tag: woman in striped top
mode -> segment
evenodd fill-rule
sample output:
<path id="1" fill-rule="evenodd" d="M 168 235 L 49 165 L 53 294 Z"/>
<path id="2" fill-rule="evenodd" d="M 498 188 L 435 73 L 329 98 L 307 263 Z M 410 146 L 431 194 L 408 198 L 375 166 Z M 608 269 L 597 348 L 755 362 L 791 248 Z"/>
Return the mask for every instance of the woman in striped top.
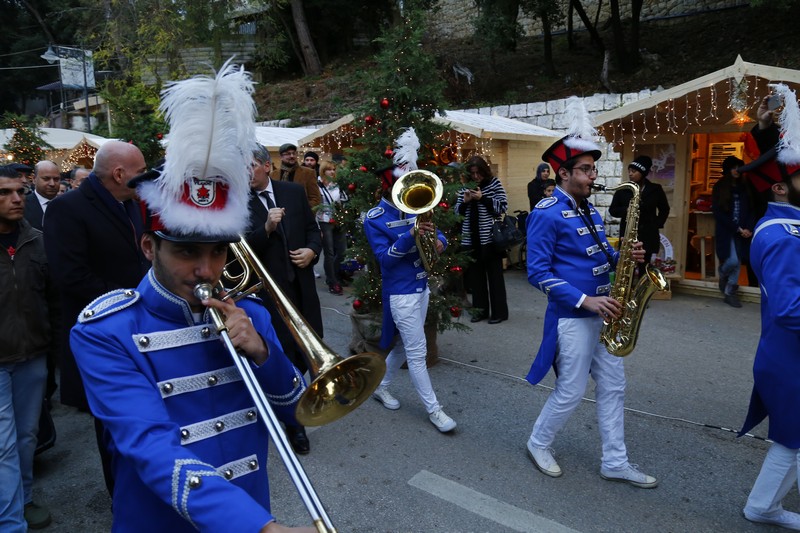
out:
<path id="1" fill-rule="evenodd" d="M 484 159 L 477 155 L 468 160 L 465 166 L 468 173 L 477 186 L 471 189 L 466 187 L 460 191 L 456 204 L 456 211 L 463 216 L 461 244 L 465 251 L 469 252 L 474 262 L 470 265 L 467 278 L 468 285 L 471 289 L 473 313 L 471 322 L 478 322 L 489 317 L 489 324 L 496 324 L 508 319 L 508 312 L 502 262 L 503 254 L 495 250 L 492 239 L 492 227 L 495 219 L 507 211 L 507 196 L 499 180 L 492 175 L 490 167 Z"/>

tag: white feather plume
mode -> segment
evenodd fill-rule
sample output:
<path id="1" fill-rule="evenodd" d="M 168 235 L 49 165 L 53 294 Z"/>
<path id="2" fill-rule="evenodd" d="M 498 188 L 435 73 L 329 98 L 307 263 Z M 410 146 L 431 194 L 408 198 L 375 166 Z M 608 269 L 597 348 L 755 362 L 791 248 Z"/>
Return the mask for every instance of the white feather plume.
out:
<path id="1" fill-rule="evenodd" d="M 777 158 L 779 162 L 788 165 L 793 165 L 800 164 L 800 110 L 795 92 L 784 84 L 776 84 L 772 89 L 781 97 L 783 104 L 783 109 L 780 116 L 781 132 Z"/>
<path id="2" fill-rule="evenodd" d="M 417 170 L 418 151 L 420 147 L 420 142 L 413 127 L 409 127 L 396 139 L 393 160 L 395 164 L 399 168 L 406 172 Z"/>
<path id="3" fill-rule="evenodd" d="M 572 96 L 567 100 L 566 111 L 566 117 L 570 126 L 567 132 L 567 136 L 564 142 L 571 148 L 578 149 L 583 151 L 600 150 L 594 139 L 598 136 L 591 116 L 586 108 L 582 99 L 576 96 Z"/>
<path id="4" fill-rule="evenodd" d="M 214 76 L 197 76 L 184 80 L 170 83 L 162 93 L 160 108 L 170 126 L 170 131 L 163 173 L 154 182 L 140 186 L 139 194 L 153 212 L 158 213 L 167 228 L 180 233 L 194 233 L 217 234 L 231 231 L 240 232 L 246 229 L 250 167 L 253 151 L 256 147 L 255 122 L 254 83 L 247 72 L 233 64 L 231 57 Z M 184 184 L 194 178 L 228 184 L 228 202 L 223 210 L 206 209 L 200 217 L 199 211 L 179 201 L 184 189 Z"/>

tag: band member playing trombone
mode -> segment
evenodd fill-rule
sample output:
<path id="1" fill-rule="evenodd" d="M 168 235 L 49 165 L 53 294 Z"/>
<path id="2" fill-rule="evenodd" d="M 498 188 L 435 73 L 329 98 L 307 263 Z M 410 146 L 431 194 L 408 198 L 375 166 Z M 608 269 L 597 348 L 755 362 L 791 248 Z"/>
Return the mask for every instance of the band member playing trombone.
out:
<path id="1" fill-rule="evenodd" d="M 623 306 L 609 295 L 611 287 L 609 272 L 616 267 L 619 254 L 607 243 L 602 218 L 588 201 L 597 173 L 596 163 L 602 153 L 593 140 L 594 130 L 581 100 L 572 97 L 567 110 L 575 119 L 569 134 L 552 145 L 541 157 L 555 170 L 557 186 L 552 197 L 542 199 L 527 219 L 528 248 L 527 267 L 529 282 L 548 296 L 543 341 L 527 378 L 532 385 L 540 382 L 553 366 L 556 370 L 555 387 L 538 416 L 527 444 L 528 453 L 537 468 L 547 476 L 558 477 L 563 473 L 550 447 L 585 393 L 590 374 L 596 384 L 597 415 L 602 443 L 601 478 L 626 482 L 641 488 L 654 488 L 657 484 L 657 479 L 640 471 L 629 462 L 624 439 L 624 403 L 625 381 L 623 360 L 609 354 L 600 337 L 603 321 L 620 317 Z M 644 258 L 642 243 L 634 244 L 633 258 L 640 263 Z"/>
<path id="2" fill-rule="evenodd" d="M 295 424 L 294 407 L 305 387 L 303 379 L 282 351 L 265 308 L 257 301 L 234 302 L 200 298 L 194 294 L 197 284 L 218 285 L 227 259 L 228 245 L 246 230 L 251 145 L 254 141 L 250 77 L 227 63 L 215 78 L 195 78 L 174 84 L 164 92 L 161 108 L 171 125 L 171 137 L 164 166 L 131 180 L 148 209 L 141 247 L 153 267 L 136 289 L 115 290 L 94 300 L 80 315 L 70 341 L 84 381 L 91 410 L 103 422 L 116 480 L 113 496 L 114 531 L 227 531 L 248 532 L 317 531 L 312 528 L 287 528 L 276 523 L 270 509 L 267 469 L 267 432 L 237 368 L 232 364 L 231 351 L 237 351 L 246 358 L 280 421 Z M 228 352 L 211 320 L 211 309 L 222 313 L 232 349 Z"/>

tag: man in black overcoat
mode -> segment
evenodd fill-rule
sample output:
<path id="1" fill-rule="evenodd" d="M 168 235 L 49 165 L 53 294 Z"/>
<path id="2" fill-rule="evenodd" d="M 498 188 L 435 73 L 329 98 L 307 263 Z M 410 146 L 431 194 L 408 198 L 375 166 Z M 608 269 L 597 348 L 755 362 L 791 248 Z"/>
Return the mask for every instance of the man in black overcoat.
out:
<path id="1" fill-rule="evenodd" d="M 263 147 L 255 152 L 251 182 L 251 194 L 249 203 L 251 222 L 247 239 L 254 252 L 262 262 L 281 290 L 294 304 L 300 313 L 319 336 L 324 335 L 320 305 L 313 269 L 322 248 L 321 233 L 311 209 L 303 186 L 297 183 L 270 180 L 271 162 L 269 152 Z M 309 369 L 286 326 L 276 311 L 273 300 L 269 296 L 261 295 L 272 317 L 272 322 L 286 354 L 302 373 Z M 297 453 L 309 453 L 309 444 L 302 427 L 287 428 L 287 435 Z"/>

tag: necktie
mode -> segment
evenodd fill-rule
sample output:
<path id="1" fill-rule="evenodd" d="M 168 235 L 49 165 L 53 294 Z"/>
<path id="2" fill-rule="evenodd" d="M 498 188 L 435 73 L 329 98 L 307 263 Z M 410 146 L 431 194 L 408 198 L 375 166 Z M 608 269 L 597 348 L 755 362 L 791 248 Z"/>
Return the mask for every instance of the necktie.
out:
<path id="1" fill-rule="evenodd" d="M 282 219 L 278 226 L 277 230 L 282 240 L 285 254 L 286 262 L 287 277 L 290 282 L 294 280 L 295 276 L 294 268 L 289 259 L 289 252 L 287 239 L 283 221 Z M 265 190 L 260 193 L 261 196 L 265 198 L 269 210 L 276 207 L 269 190 Z"/>

